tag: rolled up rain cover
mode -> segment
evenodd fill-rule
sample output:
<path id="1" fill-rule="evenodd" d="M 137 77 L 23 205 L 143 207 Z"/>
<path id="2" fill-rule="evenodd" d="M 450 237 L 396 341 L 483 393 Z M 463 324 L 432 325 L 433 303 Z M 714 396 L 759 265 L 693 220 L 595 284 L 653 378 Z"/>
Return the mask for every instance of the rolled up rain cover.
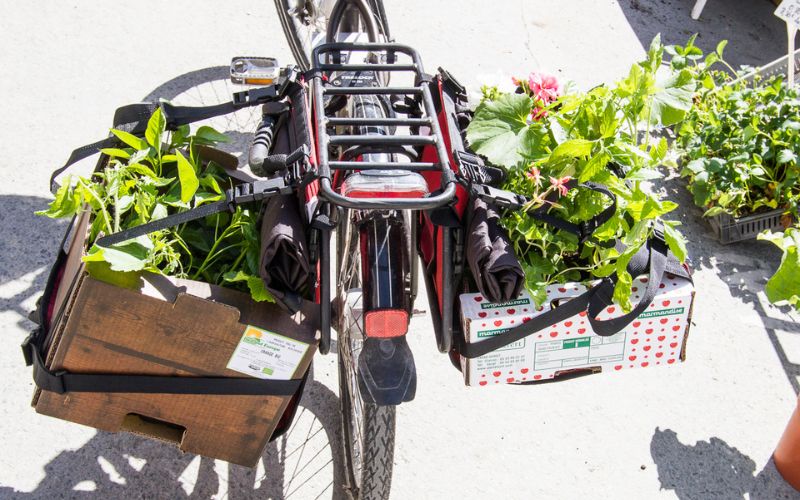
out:
<path id="1" fill-rule="evenodd" d="M 296 196 L 289 194 L 270 198 L 266 203 L 261 229 L 260 275 L 264 282 L 266 288 L 272 295 L 280 306 L 292 314 L 298 311 L 302 305 L 302 298 L 308 296 L 314 275 L 309 255 L 306 238 L 306 231 L 302 221 Z"/>
<path id="2" fill-rule="evenodd" d="M 494 207 L 479 199 L 473 199 L 471 203 L 471 221 L 468 230 L 466 250 L 466 259 L 478 288 L 481 294 L 488 300 L 495 303 L 513 300 L 519 295 L 524 283 L 524 274 L 521 266 L 508 239 L 507 233 L 500 225 L 499 215 Z"/>

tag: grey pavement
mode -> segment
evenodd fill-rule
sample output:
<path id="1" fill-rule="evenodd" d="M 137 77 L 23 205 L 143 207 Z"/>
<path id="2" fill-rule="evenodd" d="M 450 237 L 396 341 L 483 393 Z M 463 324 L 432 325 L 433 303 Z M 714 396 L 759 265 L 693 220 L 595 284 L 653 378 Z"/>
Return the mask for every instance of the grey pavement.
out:
<path id="1" fill-rule="evenodd" d="M 183 92 L 218 72 L 235 55 L 272 55 L 287 63 L 290 57 L 271 2 L 45 1 L 2 3 L 0 69 L 0 138 L 3 179 L 0 192 L 0 379 L 5 384 L 0 395 L 0 498 L 339 498 L 341 470 L 335 357 L 318 357 L 294 429 L 269 446 L 255 471 L 183 453 L 170 446 L 130 435 L 115 435 L 37 415 L 29 405 L 33 386 L 18 347 L 32 325 L 25 318 L 40 291 L 65 224 L 32 216 L 49 201 L 48 177 L 74 147 L 104 136 L 117 105 Z M 657 186 L 683 205 L 679 212 L 696 268 L 697 297 L 686 362 L 676 367 L 635 370 L 527 387 L 466 388 L 447 358 L 437 353 L 427 317 L 414 317 L 409 335 L 420 375 L 416 401 L 399 407 L 393 498 L 604 498 L 757 499 L 800 498 L 780 477 L 770 459 L 800 391 L 800 325 L 796 314 L 768 304 L 762 290 L 767 277 L 778 265 L 779 254 L 767 243 L 753 242 L 727 247 L 717 244 L 678 179 L 669 178 Z M 525 0 L 441 2 L 386 0 L 394 38 L 417 47 L 429 68 L 445 67 L 471 86 L 489 74 L 521 75 L 533 69 L 547 69 L 585 88 L 621 77 L 659 31 L 672 44 L 700 31 L 699 44 L 707 49 L 726 37 L 731 63 L 757 65 L 781 56 L 786 36 L 768 0 L 710 0 L 700 21 L 690 20 L 691 0 Z M 416 307 L 427 308 L 423 295 Z"/>

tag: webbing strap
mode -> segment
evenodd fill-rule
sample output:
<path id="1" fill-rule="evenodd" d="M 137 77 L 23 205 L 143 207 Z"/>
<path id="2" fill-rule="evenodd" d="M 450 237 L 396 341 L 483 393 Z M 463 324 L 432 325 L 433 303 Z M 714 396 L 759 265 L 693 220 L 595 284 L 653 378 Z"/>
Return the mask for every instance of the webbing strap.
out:
<path id="1" fill-rule="evenodd" d="M 265 103 L 280 98 L 287 90 L 298 84 L 287 78 L 278 85 L 248 90 L 236 93 L 230 102 L 215 105 L 195 107 L 191 106 L 176 106 L 167 102 L 157 103 L 139 103 L 127 105 L 117 109 L 114 116 L 112 127 L 139 136 L 144 136 L 149 118 L 156 109 L 161 107 L 168 130 L 175 130 L 180 126 L 231 113 L 239 109 Z M 50 181 L 51 192 L 55 193 L 59 188 L 56 178 L 74 164 L 99 152 L 100 149 L 118 146 L 120 142 L 116 137 L 112 135 L 96 142 L 79 147 L 73 151 L 65 164 L 52 173 Z"/>
<path id="2" fill-rule="evenodd" d="M 188 377 L 145 375 L 128 375 L 95 373 L 89 374 L 72 373 L 63 371 L 53 372 L 46 368 L 36 343 L 28 340 L 23 346 L 28 364 L 33 366 L 33 380 L 40 389 L 61 394 L 75 392 L 108 393 L 186 394 L 213 395 L 253 395 L 290 396 L 296 394 L 302 385 L 303 380 L 267 380 L 254 378 L 202 377 Z"/>
<path id="3" fill-rule="evenodd" d="M 137 103 L 120 107 L 115 111 L 112 127 L 138 136 L 144 134 L 149 118 L 158 107 L 157 103 Z M 52 193 L 56 193 L 59 188 L 56 178 L 73 165 L 82 160 L 98 153 L 101 149 L 114 147 L 118 145 L 120 141 L 112 135 L 103 139 L 90 144 L 79 147 L 72 152 L 64 165 L 53 172 L 50 179 L 50 188 Z"/>

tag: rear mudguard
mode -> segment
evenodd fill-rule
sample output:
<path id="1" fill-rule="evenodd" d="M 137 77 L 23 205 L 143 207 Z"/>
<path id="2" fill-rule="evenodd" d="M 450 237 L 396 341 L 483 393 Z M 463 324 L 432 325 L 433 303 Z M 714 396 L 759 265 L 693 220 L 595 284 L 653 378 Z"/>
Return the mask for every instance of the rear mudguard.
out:
<path id="1" fill-rule="evenodd" d="M 372 213 L 361 222 L 359 230 L 362 269 L 363 319 L 369 312 L 384 309 L 405 310 L 410 318 L 413 305 L 406 284 L 411 271 L 411 250 L 407 233 L 407 225 L 402 212 Z M 413 400 L 416 389 L 416 371 L 413 356 L 404 335 L 388 338 L 370 337 L 368 331 L 358 360 L 358 376 L 361 393 L 365 401 L 380 405 L 394 405 Z"/>

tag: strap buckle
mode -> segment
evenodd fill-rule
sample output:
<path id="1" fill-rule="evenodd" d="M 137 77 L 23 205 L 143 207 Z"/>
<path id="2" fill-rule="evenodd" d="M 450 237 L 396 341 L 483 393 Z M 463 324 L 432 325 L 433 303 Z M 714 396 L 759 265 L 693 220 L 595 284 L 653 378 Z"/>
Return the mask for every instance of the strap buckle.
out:
<path id="1" fill-rule="evenodd" d="M 471 184 L 472 193 L 477 197 L 485 201 L 493 204 L 499 208 L 515 210 L 521 209 L 527 201 L 524 197 L 518 194 L 496 188 L 483 184 Z"/>
<path id="2" fill-rule="evenodd" d="M 278 88 L 275 84 L 271 86 L 264 87 L 237 92 L 232 95 L 232 101 L 235 106 L 239 107 L 250 106 L 261 103 L 265 103 L 276 99 L 279 95 Z"/>
<path id="3" fill-rule="evenodd" d="M 460 174 L 470 182 L 481 184 L 488 184 L 491 180 L 485 169 L 485 165 L 482 159 L 476 155 L 465 151 L 455 150 L 454 157 Z"/>

